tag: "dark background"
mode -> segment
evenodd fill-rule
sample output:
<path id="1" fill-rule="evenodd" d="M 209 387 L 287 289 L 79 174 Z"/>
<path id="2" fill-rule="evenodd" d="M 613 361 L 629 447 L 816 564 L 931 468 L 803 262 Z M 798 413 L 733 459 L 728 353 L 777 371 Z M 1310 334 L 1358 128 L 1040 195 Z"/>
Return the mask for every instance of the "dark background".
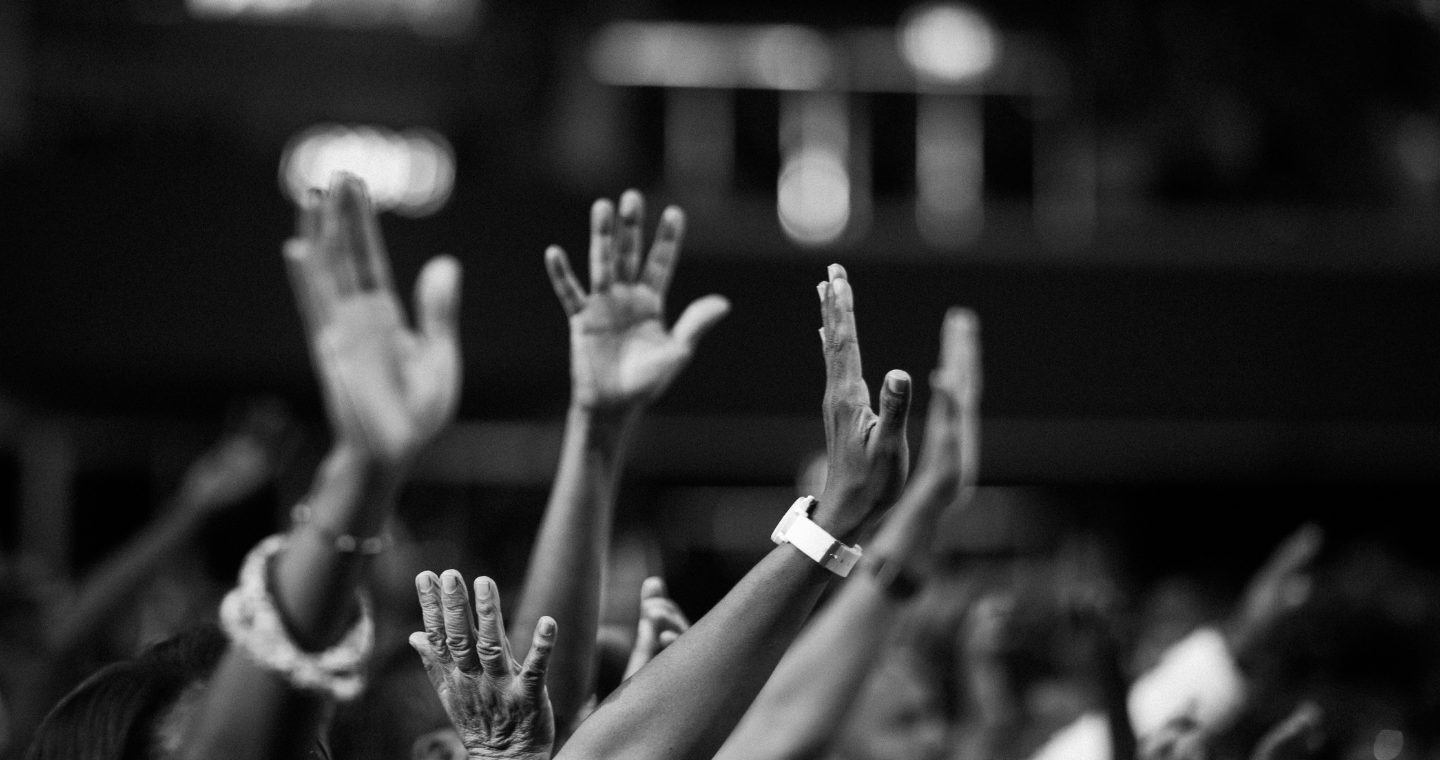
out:
<path id="1" fill-rule="evenodd" d="M 278 252 L 293 217 L 275 179 L 279 154 L 291 135 L 319 121 L 437 129 L 455 146 L 458 173 L 453 197 L 434 217 L 383 221 L 398 280 L 408 286 L 426 257 L 451 251 L 465 264 L 463 422 L 481 435 L 505 421 L 542 435 L 521 474 L 485 462 L 514 452 L 456 442 L 420 479 L 523 494 L 493 501 L 537 521 L 554 431 L 567 402 L 567 330 L 540 264 L 545 244 L 583 253 L 589 201 L 633 186 L 691 208 L 691 233 L 670 299 L 672 311 L 708 291 L 727 294 L 735 308 L 654 411 L 628 483 L 633 520 L 644 523 L 665 510 L 667 489 L 714 483 L 736 487 L 786 487 L 804 453 L 820 446 L 818 408 L 823 386 L 813 289 L 830 260 L 845 263 L 854 281 L 868 377 L 894 366 L 921 378 L 935 360 L 938 320 L 952 303 L 976 307 L 985 323 L 985 482 L 1049 487 L 1081 520 L 1127 536 L 1137 565 L 1152 573 L 1222 554 L 1217 571 L 1237 574 L 1301 518 L 1318 517 L 1349 535 L 1381 535 L 1425 557 L 1415 532 L 1433 501 L 1440 457 L 1437 330 L 1440 325 L 1440 156 L 1440 59 L 1440 12 L 1431 1 L 979 3 L 1003 32 L 1028 35 L 1066 64 L 1099 151 L 1098 225 L 1087 244 L 1062 251 L 1045 246 L 1030 224 L 1031 128 L 1024 103 L 1001 94 L 984 97 L 987 228 L 973 247 L 930 249 L 913 230 L 915 98 L 900 93 L 859 97 L 871 117 L 875 215 L 869 236 L 833 249 L 801 249 L 780 234 L 773 205 L 778 95 L 748 90 L 737 97 L 736 180 L 726 197 L 692 205 L 665 185 L 660 159 L 664 101 L 659 90 L 608 88 L 588 77 L 583 44 L 601 24 L 618 19 L 804 23 L 833 34 L 857 25 L 895 26 L 907 3 L 485 2 L 473 31 L 456 39 L 427 39 L 401 29 L 191 19 L 174 0 L 8 1 L 3 12 L 0 168 L 0 383 L 6 444 L 18 452 L 31 420 L 61 420 L 76 440 L 80 526 L 72 560 L 82 566 L 143 520 L 172 484 L 178 462 L 213 435 L 230 399 L 261 393 L 284 396 L 321 443 L 320 407 Z M 15 498 L 8 496 L 2 545 L 17 549 Z M 593 121 L 604 150 L 574 147 L 573 134 Z M 0 466 L 0 482 L 18 483 L 18 463 Z"/>

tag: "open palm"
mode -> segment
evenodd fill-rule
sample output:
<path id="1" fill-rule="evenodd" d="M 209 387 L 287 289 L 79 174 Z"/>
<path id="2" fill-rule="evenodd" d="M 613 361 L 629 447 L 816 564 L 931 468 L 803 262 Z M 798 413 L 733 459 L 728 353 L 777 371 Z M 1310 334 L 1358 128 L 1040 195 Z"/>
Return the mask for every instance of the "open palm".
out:
<path id="1" fill-rule="evenodd" d="M 664 323 L 664 302 L 684 232 L 684 213 L 672 206 L 663 213 L 651 251 L 642 263 L 643 196 L 632 189 L 621 196 L 618 233 L 614 204 L 602 198 L 592 206 L 590 256 L 591 291 L 583 291 L 562 249 L 555 245 L 546 250 L 546 265 L 551 281 L 571 323 L 573 402 L 590 409 L 625 410 L 647 403 L 663 392 L 688 362 L 701 336 L 728 313 L 729 301 L 718 295 L 708 295 L 690 304 L 669 331 Z"/>
<path id="2" fill-rule="evenodd" d="M 361 180 L 342 174 L 328 193 L 317 193 L 303 209 L 299 235 L 286 244 L 286 259 L 300 304 L 332 426 L 338 436 L 385 461 L 400 463 L 410 458 L 448 423 L 458 402 L 460 368 L 456 324 L 460 272 L 457 261 L 447 256 L 433 258 L 422 271 L 415 290 L 419 330 L 410 329 L 391 281 L 387 257 L 374 213 Z"/>

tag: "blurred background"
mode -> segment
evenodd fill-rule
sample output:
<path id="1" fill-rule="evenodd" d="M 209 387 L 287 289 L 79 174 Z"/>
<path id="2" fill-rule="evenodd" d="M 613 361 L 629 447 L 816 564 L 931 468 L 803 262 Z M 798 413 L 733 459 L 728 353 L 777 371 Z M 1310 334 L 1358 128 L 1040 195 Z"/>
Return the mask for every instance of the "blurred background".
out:
<path id="1" fill-rule="evenodd" d="M 728 295 L 735 308 L 642 425 L 622 489 L 620 533 L 697 616 L 767 548 L 769 529 L 824 435 L 818 415 L 824 382 L 813 287 L 833 260 L 846 264 L 857 291 L 859 329 L 871 387 L 892 367 L 922 378 L 937 361 L 939 320 L 950 304 L 973 306 L 983 319 L 985 381 L 981 504 L 947 539 L 957 553 L 1021 555 L 1080 532 L 1099 535 L 1137 588 L 1179 572 L 1221 595 L 1236 592 L 1277 541 L 1306 518 L 1323 524 L 1337 553 L 1373 547 L 1422 568 L 1436 565 L 1428 523 L 1440 472 L 1440 10 L 1436 0 L 1114 0 L 941 4 L 729 0 L 722 3 L 417 0 L 3 0 L 0 13 L 0 554 L 61 579 L 78 577 L 155 515 L 189 463 L 219 432 L 237 397 L 282 397 L 305 435 L 275 486 L 213 522 L 204 537 L 209 574 L 227 584 L 246 548 L 275 527 L 305 486 L 326 443 L 319 399 L 279 253 L 293 223 L 291 197 L 343 168 L 365 177 L 380 205 L 397 277 L 405 289 L 428 256 L 450 251 L 464 263 L 462 419 L 421 464 L 401 507 L 410 528 L 441 557 L 517 580 L 552 477 L 568 390 L 567 328 L 540 263 L 550 242 L 584 258 L 589 202 L 633 186 L 687 210 L 691 223 L 669 310 L 711 291 Z"/>

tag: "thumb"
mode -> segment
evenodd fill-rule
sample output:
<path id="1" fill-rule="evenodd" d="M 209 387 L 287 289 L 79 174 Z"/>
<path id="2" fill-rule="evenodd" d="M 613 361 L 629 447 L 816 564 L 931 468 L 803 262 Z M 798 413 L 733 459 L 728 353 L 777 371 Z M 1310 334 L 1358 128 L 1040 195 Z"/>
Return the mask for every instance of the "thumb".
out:
<path id="1" fill-rule="evenodd" d="M 723 296 L 713 294 L 702 297 L 691 303 L 680 316 L 672 329 L 672 336 L 690 349 L 694 349 L 702 336 L 717 324 L 730 311 L 730 302 Z"/>
<path id="2" fill-rule="evenodd" d="M 904 439 L 911 398 L 912 385 L 910 376 L 902 370 L 893 370 L 887 374 L 880 393 L 878 431 L 881 437 Z"/>
<path id="3" fill-rule="evenodd" d="M 422 270 L 416 284 L 415 295 L 419 331 L 429 340 L 452 342 L 456 340 L 460 296 L 461 266 L 453 256 L 441 255 L 431 259 Z"/>
<path id="4" fill-rule="evenodd" d="M 654 576 L 647 578 L 643 581 L 640 597 L 642 601 L 653 598 L 662 598 L 667 596 L 667 591 L 665 581 L 660 576 Z"/>

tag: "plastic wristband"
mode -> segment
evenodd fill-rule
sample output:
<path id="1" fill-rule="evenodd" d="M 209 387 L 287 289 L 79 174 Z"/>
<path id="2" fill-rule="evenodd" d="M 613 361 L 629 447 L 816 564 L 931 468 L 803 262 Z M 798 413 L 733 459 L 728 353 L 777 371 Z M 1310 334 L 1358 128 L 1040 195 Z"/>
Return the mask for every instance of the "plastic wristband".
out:
<path id="1" fill-rule="evenodd" d="M 810 513 L 818 502 L 813 496 L 805 496 L 794 502 L 772 533 L 771 540 L 778 545 L 789 543 L 826 569 L 841 577 L 846 577 L 863 554 L 860 546 L 849 547 L 836 539 L 810 519 Z"/>

